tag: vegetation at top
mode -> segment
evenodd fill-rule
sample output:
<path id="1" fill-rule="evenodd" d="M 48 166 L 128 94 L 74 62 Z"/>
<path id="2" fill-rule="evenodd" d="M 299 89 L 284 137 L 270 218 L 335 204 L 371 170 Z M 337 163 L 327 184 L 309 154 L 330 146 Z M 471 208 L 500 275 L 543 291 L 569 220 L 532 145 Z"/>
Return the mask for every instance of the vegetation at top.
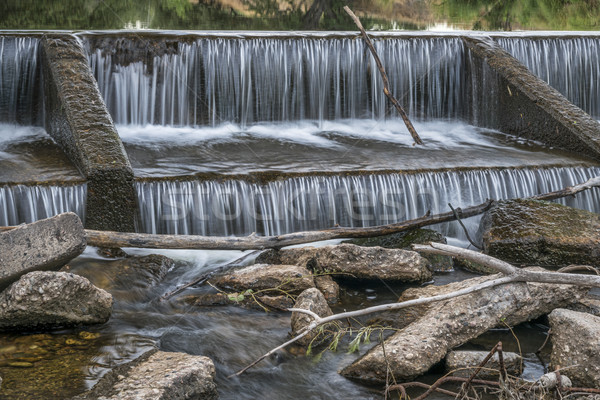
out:
<path id="1" fill-rule="evenodd" d="M 355 30 L 355 26 L 341 8 L 347 4 L 358 14 L 367 29 L 425 29 L 436 25 L 477 30 L 600 30 L 600 0 L 49 0 L 3 0 L 2 11 L 0 15 L 0 29 L 51 29 L 84 30 L 136 28 L 202 30 Z"/>

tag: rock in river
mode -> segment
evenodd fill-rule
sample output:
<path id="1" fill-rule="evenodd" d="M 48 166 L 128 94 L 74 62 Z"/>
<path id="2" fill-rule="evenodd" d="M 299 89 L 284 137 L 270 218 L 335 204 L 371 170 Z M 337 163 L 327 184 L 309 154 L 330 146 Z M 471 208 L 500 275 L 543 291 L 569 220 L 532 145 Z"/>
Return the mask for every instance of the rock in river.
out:
<path id="1" fill-rule="evenodd" d="M 487 212 L 481 220 L 480 230 L 482 234 L 484 251 L 490 255 L 515 264 L 549 266 L 553 267 L 574 264 L 580 264 L 600 266 L 600 215 L 588 211 L 576 209 L 550 202 L 516 199 L 499 202 Z"/>
<path id="2" fill-rule="evenodd" d="M 0 291 L 25 274 L 37 270 L 58 270 L 69 261 L 82 253 L 86 246 L 87 241 L 82 223 L 78 216 L 73 213 L 65 213 L 29 224 L 19 226 L 14 229 L 0 233 Z"/>
<path id="3" fill-rule="evenodd" d="M 112 296 L 105 291 L 94 286 L 85 278 L 74 274 L 62 272 L 36 271 L 23 276 L 0 294 L 0 329 L 5 330 L 48 329 L 86 324 L 93 324 L 104 323 L 109 319 L 112 309 Z"/>
<path id="4" fill-rule="evenodd" d="M 303 266 L 316 272 L 332 272 L 336 276 L 361 279 L 378 279 L 396 281 L 428 281 L 432 275 L 428 268 L 428 261 L 416 252 L 398 249 L 387 249 L 380 247 L 365 247 L 349 244 L 341 244 L 319 247 L 306 247 L 285 249 L 263 253 L 257 258 L 257 262 L 267 262 L 277 264 L 290 264 Z"/>
<path id="5" fill-rule="evenodd" d="M 157 399 L 166 400 L 190 400 L 194 399 L 211 400 L 219 398 L 216 389 L 214 364 L 208 357 L 160 351 L 153 351 L 144 355 L 137 360 L 119 367 L 105 375 L 92 390 L 75 398 L 79 400 L 153 400 Z"/>
<path id="6" fill-rule="evenodd" d="M 556 309 L 548 316 L 552 332 L 551 336 L 552 344 L 551 364 L 555 367 L 559 366 L 564 369 L 563 374 L 568 376 L 575 386 L 591 387 L 600 388 L 600 318 L 589 314 L 563 309 Z"/>
<path id="7" fill-rule="evenodd" d="M 318 289 L 315 288 L 306 290 L 299 295 L 293 308 L 305 309 L 315 313 L 321 317 L 329 316 L 333 314 L 323 294 Z M 309 325 L 313 318 L 309 315 L 297 312 L 293 312 L 291 318 L 292 336 L 296 336 L 300 330 Z M 318 333 L 318 329 L 311 332 L 307 335 L 303 337 L 296 342 L 300 345 L 306 346 L 311 343 Z"/>

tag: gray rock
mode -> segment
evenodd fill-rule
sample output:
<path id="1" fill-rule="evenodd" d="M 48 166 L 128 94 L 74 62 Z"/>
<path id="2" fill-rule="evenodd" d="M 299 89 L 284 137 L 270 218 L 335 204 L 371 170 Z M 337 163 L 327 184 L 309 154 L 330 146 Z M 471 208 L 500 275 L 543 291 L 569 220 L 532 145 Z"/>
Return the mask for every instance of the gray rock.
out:
<path id="1" fill-rule="evenodd" d="M 266 291 L 270 294 L 283 294 L 283 292 L 297 294 L 309 288 L 314 288 L 314 283 L 313 276 L 306 268 L 294 265 L 281 265 L 255 264 L 250 266 L 238 269 L 228 274 L 217 276 L 210 280 L 213 285 L 225 289 L 232 289 L 238 291 L 244 291 L 250 289 L 257 291 L 261 290 Z"/>
<path id="2" fill-rule="evenodd" d="M 453 372 L 452 375 L 462 377 L 470 377 L 489 353 L 485 351 L 452 351 L 447 354 L 445 362 L 446 372 Z M 492 357 L 478 373 L 476 378 L 483 379 L 495 379 L 499 377 L 500 365 L 498 359 L 498 353 L 495 353 Z M 522 359 L 520 355 L 512 352 L 503 352 L 503 361 L 508 374 L 514 376 L 519 376 L 521 373 L 521 365 Z"/>
<path id="3" fill-rule="evenodd" d="M 69 212 L 29 224 L 19 226 L 14 229 L 0 233 L 0 291 L 27 273 L 38 270 L 58 270 L 69 261 L 82 253 L 86 246 L 86 238 L 82 223 L 76 214 Z"/>
<path id="4" fill-rule="evenodd" d="M 549 320 L 552 333 L 551 337 L 552 343 L 551 364 L 555 367 L 567 368 L 564 372 L 573 382 L 574 386 L 593 387 L 600 387 L 600 318 L 589 314 L 563 309 L 558 309 L 549 314 Z"/>
<path id="5" fill-rule="evenodd" d="M 107 292 L 92 285 L 87 279 L 74 274 L 62 272 L 48 272 L 36 271 L 23 276 L 0 294 L 0 329 L 4 330 L 52 328 L 75 326 L 82 324 L 93 324 L 104 323 L 109 319 L 112 309 L 112 296 Z"/>
<path id="6" fill-rule="evenodd" d="M 339 285 L 332 279 L 331 275 L 315 275 L 314 279 L 316 287 L 321 291 L 327 301 L 327 303 L 331 305 L 336 304 L 339 300 Z"/>
<path id="7" fill-rule="evenodd" d="M 257 258 L 257 262 L 268 260 L 273 263 L 284 264 L 291 264 L 303 266 L 318 272 L 334 272 L 345 278 L 370 279 L 379 279 L 397 281 L 428 281 L 432 275 L 428 268 L 428 261 L 416 252 L 398 249 L 387 249 L 380 247 L 363 247 L 350 244 L 341 244 L 321 247 L 307 247 L 284 249 L 277 252 L 266 252 Z"/>
<path id="8" fill-rule="evenodd" d="M 312 311 L 321 317 L 329 316 L 333 314 L 327 303 L 326 299 L 318 289 L 314 288 L 306 290 L 299 295 L 293 308 L 299 308 Z M 306 314 L 297 312 L 293 312 L 291 318 L 292 336 L 296 336 L 300 330 L 309 325 L 313 318 Z M 296 343 L 303 346 L 309 345 L 317 335 L 319 331 L 315 330 L 297 341 Z"/>
<path id="9" fill-rule="evenodd" d="M 436 242 L 446 244 L 446 240 L 444 236 L 438 232 L 429 229 L 419 228 L 409 230 L 382 236 L 365 238 L 353 239 L 344 243 L 368 247 L 379 246 L 386 248 L 391 248 L 411 250 L 411 244 L 427 244 L 431 242 Z M 433 272 L 449 271 L 453 270 L 454 262 L 451 256 L 419 253 L 429 261 Z"/>
<path id="10" fill-rule="evenodd" d="M 484 251 L 490 255 L 515 264 L 549 266 L 555 267 L 573 264 L 600 265 L 600 215 L 588 211 L 571 208 L 555 203 L 530 200 L 516 199 L 499 202 L 487 212 L 481 220 L 480 229 L 482 234 Z"/>
<path id="11" fill-rule="evenodd" d="M 566 308 L 573 311 L 583 312 L 591 314 L 595 316 L 600 316 L 600 299 L 593 296 L 589 295 L 582 299 L 577 302 L 570 305 Z"/>
<path id="12" fill-rule="evenodd" d="M 433 365 L 442 360 L 448 351 L 480 335 L 491 328 L 505 324 L 512 326 L 548 313 L 554 309 L 576 301 L 587 293 L 587 289 L 566 285 L 557 285 L 534 283 L 513 283 L 490 288 L 423 307 L 424 315 L 420 318 L 391 336 L 384 343 L 387 361 L 380 345 L 375 346 L 365 355 L 340 372 L 346 377 L 364 381 L 381 383 L 385 381 L 388 370 L 398 380 L 411 379 L 428 371 Z M 431 286 L 414 291 L 414 297 L 427 297 L 438 294 L 446 293 L 489 280 L 499 278 L 500 274 L 475 278 L 443 286 Z"/>
<path id="13" fill-rule="evenodd" d="M 92 390 L 75 398 L 81 400 L 156 400 L 178 400 L 195 399 L 210 400 L 218 398 L 215 381 L 215 369 L 213 363 L 208 357 L 158 351 L 151 351 L 137 360 L 119 367 L 105 375 Z"/>

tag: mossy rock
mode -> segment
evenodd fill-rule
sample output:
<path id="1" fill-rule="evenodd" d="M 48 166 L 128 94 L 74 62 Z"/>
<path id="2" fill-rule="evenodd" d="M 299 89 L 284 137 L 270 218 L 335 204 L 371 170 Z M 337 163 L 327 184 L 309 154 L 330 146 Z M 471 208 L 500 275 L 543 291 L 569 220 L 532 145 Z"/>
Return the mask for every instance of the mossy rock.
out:
<path id="1" fill-rule="evenodd" d="M 418 228 L 393 234 L 376 237 L 353 239 L 345 243 L 368 247 L 379 246 L 386 248 L 406 249 L 411 250 L 412 244 L 427 244 L 431 242 L 446 243 L 444 236 L 438 232 L 428 229 Z M 432 271 L 436 272 L 449 271 L 453 270 L 453 259 L 448 256 L 420 253 L 425 258 L 431 263 Z"/>
<path id="2" fill-rule="evenodd" d="M 480 226 L 483 240 L 484 252 L 490 255 L 515 264 L 524 265 L 536 265 L 548 267 L 560 267 L 573 264 L 600 266 L 600 215 L 592 212 L 572 208 L 555 203 L 542 201 L 516 199 L 499 202 L 483 216 Z"/>

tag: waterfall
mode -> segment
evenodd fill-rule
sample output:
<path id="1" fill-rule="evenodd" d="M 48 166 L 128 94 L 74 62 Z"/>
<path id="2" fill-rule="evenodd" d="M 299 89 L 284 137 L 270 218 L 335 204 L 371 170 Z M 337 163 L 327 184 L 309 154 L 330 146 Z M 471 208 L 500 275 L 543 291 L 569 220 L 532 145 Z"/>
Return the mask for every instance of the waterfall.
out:
<path id="1" fill-rule="evenodd" d="M 533 73 L 563 94 L 569 100 L 597 119 L 600 118 L 600 37 L 567 37 L 565 38 L 496 38 L 498 44 L 529 68 Z"/>
<path id="2" fill-rule="evenodd" d="M 551 191 L 582 182 L 600 173 L 600 167 L 557 168 L 543 169 L 512 169 L 434 172 L 409 174 L 381 174 L 350 176 L 315 176 L 297 177 L 261 184 L 239 180 L 199 181 L 139 181 L 137 185 L 142 231 L 154 233 L 215 235 L 246 235 L 252 233 L 274 235 L 292 232 L 327 228 L 338 224 L 342 226 L 370 226 L 397 222 L 422 216 L 429 210 L 433 213 L 447 212 L 449 202 L 455 207 L 463 207 L 480 203 L 488 199 L 502 199 L 528 196 Z M 600 213 L 600 191 L 596 189 L 559 201 L 564 204 Z M 447 236 L 461 238 L 463 234 L 457 224 L 445 224 L 440 228 Z M 479 219 L 473 218 L 466 221 L 470 229 L 475 229 Z"/>
<path id="3" fill-rule="evenodd" d="M 105 101 L 116 123 L 120 124 L 197 125 L 217 125 L 224 122 L 233 122 L 243 125 L 266 121 L 326 120 L 356 118 L 382 119 L 389 113 L 390 105 L 385 97 L 379 72 L 363 41 L 357 38 L 215 38 L 199 38 L 194 42 L 176 41 L 177 51 L 151 56 L 150 49 L 142 56 L 126 47 L 134 45 L 119 41 L 93 48 L 87 43 L 91 66 Z M 390 77 L 390 90 L 400 101 L 412 117 L 417 119 L 448 118 L 456 119 L 464 116 L 465 78 L 462 73 L 464 53 L 462 41 L 458 38 L 394 38 L 375 38 L 375 46 Z M 121 52 L 139 55 L 125 61 L 118 46 L 125 46 Z"/>
<path id="4" fill-rule="evenodd" d="M 85 184 L 72 186 L 32 186 L 17 184 L 19 185 L 8 185 L 0 186 L 0 226 L 4 226 L 17 225 L 23 223 L 28 223 L 53 216 L 62 213 L 70 211 L 75 212 L 83 221 L 85 214 L 85 200 L 87 188 Z"/>
<path id="5" fill-rule="evenodd" d="M 41 74 L 41 68 L 38 62 L 38 55 L 39 39 L 30 37 L 12 36 L 0 36 L 0 122 L 16 123 L 24 125 L 42 125 L 43 115 L 41 104 L 42 99 Z"/>

